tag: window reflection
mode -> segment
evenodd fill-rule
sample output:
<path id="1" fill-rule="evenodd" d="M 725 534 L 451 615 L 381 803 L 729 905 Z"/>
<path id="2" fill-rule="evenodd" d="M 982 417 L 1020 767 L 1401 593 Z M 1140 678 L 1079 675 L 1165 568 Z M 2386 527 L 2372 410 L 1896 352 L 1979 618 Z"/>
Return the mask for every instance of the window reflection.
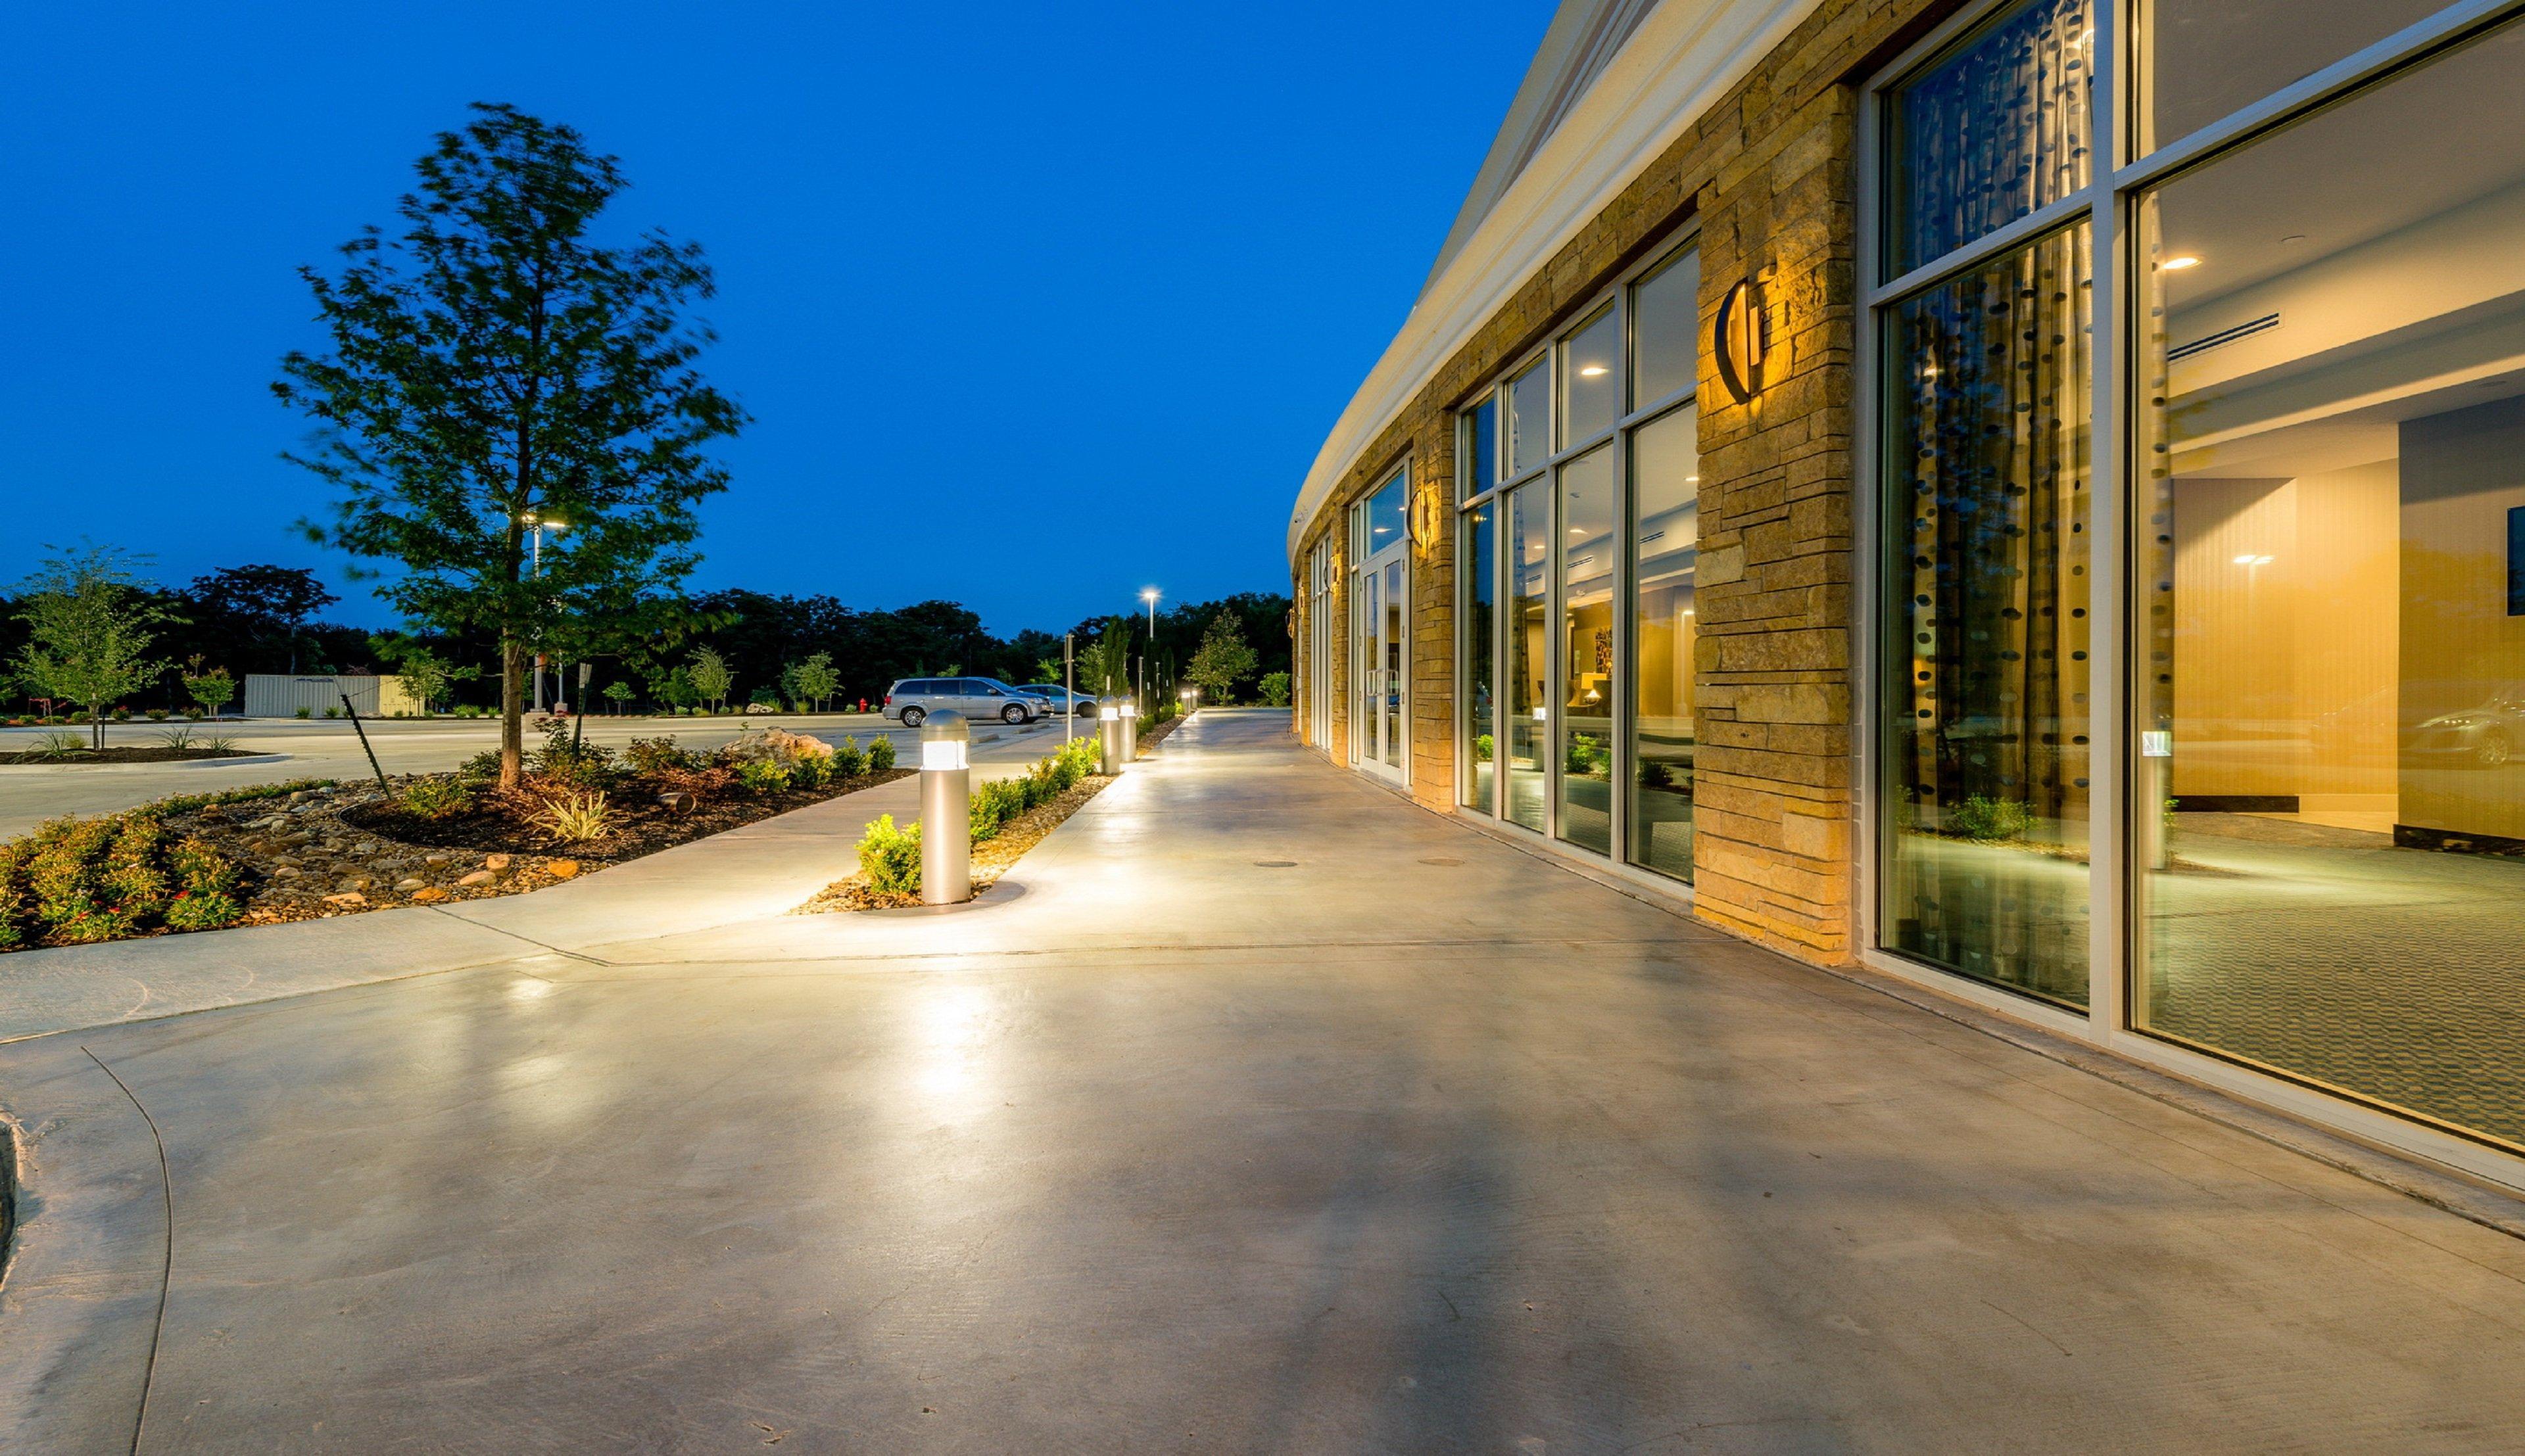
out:
<path id="1" fill-rule="evenodd" d="M 1537 481 L 1511 491 L 1507 498 L 1509 596 L 1508 658 L 1504 679 L 1509 689 L 1507 813 L 1510 821 L 1540 832 L 1546 828 L 1545 772 L 1548 734 L 1547 672 L 1551 510 L 1545 482 Z"/>
<path id="2" fill-rule="evenodd" d="M 1481 404 L 1462 417 L 1463 438 L 1461 443 L 1460 499 L 1468 499 L 1491 487 L 1497 481 L 1497 408 L 1493 399 L 1485 398 Z"/>
<path id="3" fill-rule="evenodd" d="M 1619 320 L 1609 305 L 1561 343 L 1563 448 L 1572 448 L 1610 428 L 1621 412 L 1622 382 Z"/>
<path id="4" fill-rule="evenodd" d="M 2083 1004 L 2087 995 L 2088 644 L 2087 466 L 2089 233 L 2081 222 L 1899 303 L 1887 315 L 1883 697 L 1888 717 L 1882 785 L 1882 936 L 1890 948 L 2043 995 Z"/>
<path id="5" fill-rule="evenodd" d="M 1697 373 L 1699 263 L 1697 250 L 1687 250 L 1676 260 L 1633 287 L 1633 371 L 1635 379 L 1632 408 L 1643 408 L 1694 387 Z"/>
<path id="6" fill-rule="evenodd" d="M 2138 84 L 2141 152 L 2180 139 L 2442 9 L 2448 0 L 2153 0 L 2143 9 Z"/>
<path id="7" fill-rule="evenodd" d="M 2132 1014 L 2145 1029 L 2525 1144 L 2525 617 L 2510 612 L 2511 524 L 2525 502 L 2525 117 L 2512 103 L 2525 79 L 2525 30 L 2513 26 L 2179 177 L 2142 199 L 2138 360 L 2145 657 L 2137 704 L 2142 978 Z"/>
<path id="8" fill-rule="evenodd" d="M 1505 393 L 1508 410 L 1508 450 L 1512 477 L 1537 467 L 1550 456 L 1550 404 L 1548 392 L 1548 360 L 1540 360 L 1509 385 Z"/>
<path id="9" fill-rule="evenodd" d="M 1632 540 L 1636 558 L 1631 684 L 1632 739 L 1627 856 L 1630 861 L 1686 880 L 1691 879 L 1694 735 L 1692 670 L 1695 639 L 1699 470 L 1696 412 L 1687 405 L 1632 433 Z"/>
<path id="10" fill-rule="evenodd" d="M 1563 651 L 1560 681 L 1560 838 L 1601 853 L 1609 853 L 1614 696 L 1613 589 L 1618 546 L 1614 532 L 1614 451 L 1604 446 L 1560 467 L 1559 477 L 1561 531 Z"/>
<path id="11" fill-rule="evenodd" d="M 1888 277 L 1907 271 L 2079 190 L 2089 181 L 2092 20 L 2088 0 L 2032 0 L 1997 18 L 1896 90 L 1891 111 Z"/>

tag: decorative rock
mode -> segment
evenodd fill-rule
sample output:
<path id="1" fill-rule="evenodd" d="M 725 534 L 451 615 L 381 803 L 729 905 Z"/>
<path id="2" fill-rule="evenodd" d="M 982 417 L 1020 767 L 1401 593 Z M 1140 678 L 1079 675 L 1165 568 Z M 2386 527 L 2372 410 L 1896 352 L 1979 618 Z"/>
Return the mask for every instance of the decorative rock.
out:
<path id="1" fill-rule="evenodd" d="M 804 757 L 828 757 L 833 750 L 820 740 L 774 727 L 767 727 L 743 733 L 729 744 L 724 752 L 737 760 L 769 758 L 786 765 Z"/>
<path id="2" fill-rule="evenodd" d="M 337 884 L 337 889 L 344 892 L 360 892 L 371 888 L 373 882 L 369 878 L 364 876 L 352 876 L 343 879 Z"/>
<path id="3" fill-rule="evenodd" d="M 272 877 L 276 879 L 286 880 L 300 877 L 302 872 L 296 865 L 284 864 L 274 869 Z"/>
<path id="4" fill-rule="evenodd" d="M 542 867 L 545 873 L 556 879 L 569 879 L 579 873 L 581 866 L 577 861 L 569 859 L 548 860 Z"/>
<path id="5" fill-rule="evenodd" d="M 412 893 L 411 898 L 413 902 L 425 904 L 441 901 L 450 898 L 450 891 L 437 887 L 429 887 Z"/>
<path id="6" fill-rule="evenodd" d="M 316 797 L 315 792 L 308 790 L 293 791 L 287 797 L 284 802 L 293 807 L 304 805 L 313 801 Z"/>
<path id="7" fill-rule="evenodd" d="M 459 886 L 470 887 L 490 883 L 496 878 L 495 874 L 487 869 L 473 871 L 460 878 L 457 882 Z"/>
<path id="8" fill-rule="evenodd" d="M 365 855 L 376 853 L 379 846 L 372 840 L 364 840 L 352 845 L 352 853 Z"/>
<path id="9" fill-rule="evenodd" d="M 495 853 L 484 856 L 483 869 L 491 871 L 499 871 L 509 869 L 513 857 L 507 853 Z"/>
<path id="10" fill-rule="evenodd" d="M 434 866 L 450 863 L 454 856 L 447 853 L 442 852 L 423 855 L 423 863 Z"/>
<path id="11" fill-rule="evenodd" d="M 367 898 L 363 894 L 356 892 L 346 892 L 322 897 L 325 904 L 347 907 L 367 904 Z"/>
<path id="12" fill-rule="evenodd" d="M 398 892 L 407 893 L 426 889 L 426 882 L 418 878 L 407 878 L 397 882 L 393 888 Z"/>

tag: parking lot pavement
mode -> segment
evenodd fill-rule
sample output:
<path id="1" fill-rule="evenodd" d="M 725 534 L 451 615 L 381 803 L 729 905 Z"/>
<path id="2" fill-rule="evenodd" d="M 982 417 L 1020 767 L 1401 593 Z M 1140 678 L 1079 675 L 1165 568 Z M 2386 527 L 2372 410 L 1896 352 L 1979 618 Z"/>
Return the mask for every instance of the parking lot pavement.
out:
<path id="1" fill-rule="evenodd" d="M 303 778 L 350 779 L 369 775 L 371 763 L 349 722 L 336 720 L 233 719 L 195 727 L 196 738 L 214 731 L 229 737 L 256 761 L 124 765 L 0 765 L 0 838 L 16 836 L 50 818 L 114 812 L 171 795 L 212 792 Z M 587 716 L 585 739 L 618 748 L 635 738 L 668 735 L 686 747 L 709 748 L 729 742 L 748 727 L 771 725 L 832 741 L 854 735 L 864 743 L 883 734 L 903 749 L 916 740 L 917 733 L 872 713 L 694 718 Z M 496 719 L 363 720 L 379 766 L 388 774 L 443 771 L 499 743 Z M 149 746 L 182 722 L 110 724 L 108 746 Z M 1060 739 L 1061 720 L 1048 718 L 1021 731 L 993 724 L 975 726 L 976 738 L 993 737 L 1003 741 Z M 0 729 L 0 754 L 33 748 L 48 729 Z"/>

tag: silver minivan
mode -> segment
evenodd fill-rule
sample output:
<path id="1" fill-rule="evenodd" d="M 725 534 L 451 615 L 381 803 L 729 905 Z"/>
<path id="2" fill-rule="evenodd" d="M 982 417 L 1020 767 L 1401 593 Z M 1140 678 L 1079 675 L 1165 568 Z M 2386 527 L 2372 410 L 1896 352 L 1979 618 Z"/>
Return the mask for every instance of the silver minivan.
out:
<path id="1" fill-rule="evenodd" d="M 1033 721 L 1050 711 L 1046 701 L 995 679 L 966 677 L 900 679 L 889 688 L 884 704 L 884 715 L 897 718 L 907 727 L 917 727 L 931 711 L 952 708 L 970 720 L 997 719 L 1013 725 Z"/>

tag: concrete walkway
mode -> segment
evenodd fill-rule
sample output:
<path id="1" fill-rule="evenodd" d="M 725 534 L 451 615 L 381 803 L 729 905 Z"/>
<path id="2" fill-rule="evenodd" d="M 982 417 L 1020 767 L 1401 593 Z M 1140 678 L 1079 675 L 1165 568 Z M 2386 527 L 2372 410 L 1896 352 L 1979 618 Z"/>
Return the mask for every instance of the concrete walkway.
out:
<path id="1" fill-rule="evenodd" d="M 26 1218 L 0 1300 L 0 1449 L 97 1451 L 1620 1451 L 2498 1450 L 2525 1419 L 2525 1243 L 1855 984 L 1760 953 L 1412 807 L 1296 750 L 1278 717 L 1208 712 L 1039 848 L 992 901 L 947 914 L 750 918 L 703 930 L 599 936 L 497 963 L 0 1046 L 0 1103 L 20 1122 Z"/>

